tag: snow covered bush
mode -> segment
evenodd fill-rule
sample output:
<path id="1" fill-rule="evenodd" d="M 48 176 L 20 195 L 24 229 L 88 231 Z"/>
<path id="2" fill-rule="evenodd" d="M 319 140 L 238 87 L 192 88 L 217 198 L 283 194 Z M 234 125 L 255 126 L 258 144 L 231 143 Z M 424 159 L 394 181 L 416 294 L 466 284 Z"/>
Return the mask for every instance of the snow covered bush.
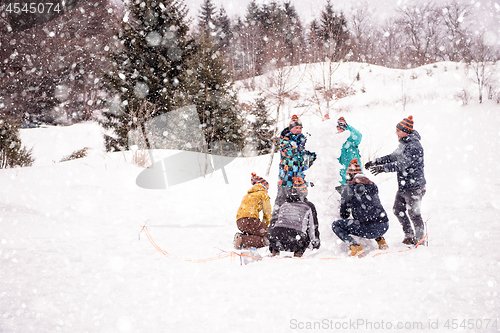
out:
<path id="1" fill-rule="evenodd" d="M 30 166 L 33 164 L 34 160 L 32 156 L 32 149 L 28 149 L 21 144 L 21 140 L 19 136 L 19 129 L 20 123 L 12 120 L 6 117 L 0 117 L 0 169 Z"/>
<path id="2" fill-rule="evenodd" d="M 75 151 L 71 154 L 62 158 L 61 161 L 62 162 L 70 161 L 73 160 L 86 157 L 89 147 L 85 147 L 81 149 Z"/>

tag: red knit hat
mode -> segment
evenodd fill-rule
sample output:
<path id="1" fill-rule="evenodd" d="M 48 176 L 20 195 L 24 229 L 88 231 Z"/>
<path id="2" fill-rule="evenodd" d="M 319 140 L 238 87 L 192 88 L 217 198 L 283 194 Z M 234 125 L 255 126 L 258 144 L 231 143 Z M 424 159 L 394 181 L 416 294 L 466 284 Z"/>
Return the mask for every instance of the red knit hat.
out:
<path id="1" fill-rule="evenodd" d="M 409 134 L 413 132 L 413 127 L 414 121 L 413 123 L 413 118 L 411 115 L 407 118 L 405 118 L 400 122 L 398 123 L 396 127 L 400 130 L 404 132 Z"/>
<path id="2" fill-rule="evenodd" d="M 362 171 L 357 159 L 352 159 L 349 166 L 348 165 L 347 174 L 351 174 L 353 176 L 356 174 L 362 174 Z"/>
<path id="3" fill-rule="evenodd" d="M 308 193 L 308 190 L 306 185 L 302 177 L 294 177 L 292 178 L 293 182 L 293 191 L 301 197 L 306 197 Z"/>
<path id="4" fill-rule="evenodd" d="M 252 185 L 254 185 L 259 184 L 263 186 L 266 190 L 267 192 L 269 189 L 269 184 L 266 180 L 261 177 L 257 176 L 255 173 L 251 173 L 251 181 Z"/>
<path id="5" fill-rule="evenodd" d="M 302 122 L 300 120 L 297 115 L 293 115 L 290 122 L 289 127 L 289 129 L 291 129 L 296 126 L 302 126 Z"/>
<path id="6" fill-rule="evenodd" d="M 340 117 L 337 121 L 337 127 L 341 128 L 345 130 L 347 129 L 347 124 L 346 120 L 342 117 Z"/>

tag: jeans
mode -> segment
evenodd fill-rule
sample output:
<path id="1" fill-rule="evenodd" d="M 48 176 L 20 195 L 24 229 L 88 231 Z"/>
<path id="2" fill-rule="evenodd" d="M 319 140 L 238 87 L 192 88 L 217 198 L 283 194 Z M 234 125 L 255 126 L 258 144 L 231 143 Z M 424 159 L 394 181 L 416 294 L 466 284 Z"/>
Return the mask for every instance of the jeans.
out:
<path id="1" fill-rule="evenodd" d="M 393 211 L 401 224 L 406 238 L 416 238 L 417 242 L 425 236 L 425 226 L 420 212 L 422 199 L 426 192 L 425 186 L 421 188 L 405 192 L 398 191 L 396 195 Z"/>
<path id="2" fill-rule="evenodd" d="M 385 222 L 379 223 L 379 222 L 364 224 L 362 224 L 358 221 L 354 219 L 342 219 L 332 222 L 332 228 L 333 232 L 343 241 L 349 245 L 360 245 L 349 235 L 352 235 L 369 239 L 378 239 L 386 233 L 389 227 L 389 223 Z"/>

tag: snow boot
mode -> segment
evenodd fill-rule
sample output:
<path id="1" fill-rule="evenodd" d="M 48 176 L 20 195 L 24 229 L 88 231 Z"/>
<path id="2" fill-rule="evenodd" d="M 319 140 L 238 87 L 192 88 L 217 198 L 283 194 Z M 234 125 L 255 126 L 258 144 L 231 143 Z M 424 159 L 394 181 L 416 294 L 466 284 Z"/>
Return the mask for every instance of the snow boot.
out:
<path id="1" fill-rule="evenodd" d="M 361 246 L 362 245 L 350 245 L 349 247 L 351 251 L 349 255 L 350 257 L 354 257 L 361 258 L 365 256 L 366 256 L 366 254 Z"/>
<path id="2" fill-rule="evenodd" d="M 303 252 L 295 252 L 294 255 L 294 257 L 302 257 L 303 256 Z"/>
<path id="3" fill-rule="evenodd" d="M 408 245 L 415 245 L 417 242 L 415 238 L 416 237 L 405 237 L 403 241 L 402 242 L 403 244 Z"/>
<path id="4" fill-rule="evenodd" d="M 240 250 L 242 249 L 242 245 L 243 241 L 242 234 L 240 233 L 236 233 L 234 237 L 234 245 L 235 249 Z"/>
<path id="5" fill-rule="evenodd" d="M 387 250 L 389 247 L 386 242 L 384 238 L 385 237 L 379 237 L 381 238 L 377 238 L 376 241 L 380 250 Z"/>

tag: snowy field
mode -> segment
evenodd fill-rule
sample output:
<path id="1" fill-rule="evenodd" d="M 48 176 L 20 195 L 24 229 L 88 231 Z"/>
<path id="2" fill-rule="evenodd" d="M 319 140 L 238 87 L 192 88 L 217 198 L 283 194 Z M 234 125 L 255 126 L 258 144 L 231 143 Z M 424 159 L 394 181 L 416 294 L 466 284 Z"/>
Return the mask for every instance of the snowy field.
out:
<path id="1" fill-rule="evenodd" d="M 95 123 L 21 130 L 23 144 L 34 148 L 35 164 L 29 168 L 0 170 L 0 332 L 232 332 L 494 332 L 500 330 L 500 255 L 497 250 L 500 232 L 500 105 L 490 100 L 478 105 L 475 83 L 466 78 L 461 67 L 451 63 L 440 63 L 412 70 L 401 71 L 366 65 L 344 64 L 336 73 L 336 80 L 350 82 L 357 93 L 335 104 L 330 120 L 323 123 L 310 99 L 315 89 L 304 77 L 297 86 L 300 99 L 288 100 L 284 109 L 283 127 L 291 114 L 299 114 L 304 121 L 304 131 L 311 133 L 306 148 L 318 153 L 318 159 L 306 176 L 316 184 L 308 193 L 318 209 L 322 244 L 318 251 L 307 250 L 303 259 L 269 259 L 244 265 L 230 258 L 198 263 L 189 260 L 215 257 L 232 250 L 236 213 L 242 197 L 250 187 L 250 173 L 254 172 L 271 182 L 270 197 L 274 204 L 279 156 L 275 156 L 270 175 L 265 177 L 269 156 L 238 158 L 225 167 L 229 183 L 225 183 L 222 171 L 162 190 L 140 189 L 134 181 L 143 168 L 133 165 L 130 153 L 105 153 L 102 148 L 101 130 Z M 382 202 L 389 215 L 390 228 L 386 236 L 390 251 L 380 256 L 374 241 L 361 240 L 369 255 L 361 259 L 346 258 L 348 250 L 331 231 L 331 222 L 338 217 L 338 196 L 334 191 L 338 168 L 335 160 L 345 137 L 335 134 L 335 119 L 341 115 L 364 135 L 361 145 L 362 162 L 392 152 L 397 146 L 396 123 L 412 114 L 425 151 L 425 170 L 428 183 L 422 209 L 428 226 L 429 246 L 405 251 L 402 228 L 391 212 L 397 186 L 395 174 L 367 175 L 378 185 Z M 60 164 L 62 158 L 83 147 L 90 147 L 89 157 Z M 468 106 L 461 106 L 453 95 L 465 88 L 474 95 Z M 145 223 L 156 244 L 172 256 L 161 254 L 140 230 Z M 250 101 L 256 93 L 241 88 L 240 99 Z M 266 249 L 259 249 L 261 255 L 269 254 Z M 360 81 L 352 80 L 359 73 Z"/>

